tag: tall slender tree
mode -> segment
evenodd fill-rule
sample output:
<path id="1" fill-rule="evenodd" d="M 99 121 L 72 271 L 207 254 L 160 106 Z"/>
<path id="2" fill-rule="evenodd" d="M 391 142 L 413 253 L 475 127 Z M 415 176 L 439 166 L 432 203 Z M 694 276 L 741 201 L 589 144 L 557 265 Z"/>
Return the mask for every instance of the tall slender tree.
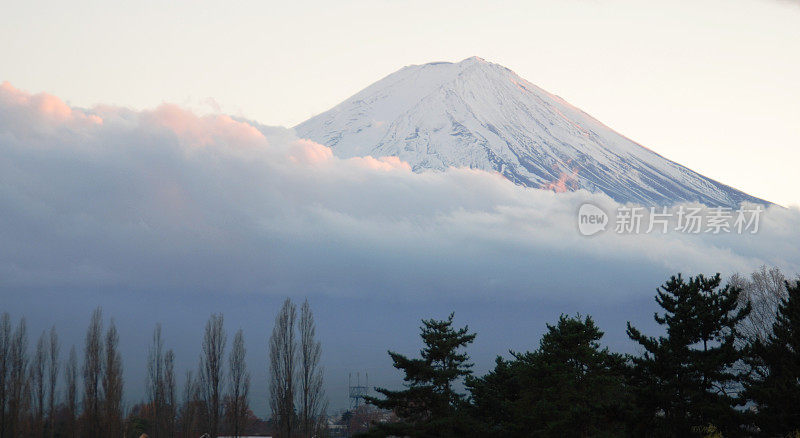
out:
<path id="1" fill-rule="evenodd" d="M 199 435 L 198 428 L 201 401 L 201 397 L 199 393 L 199 386 L 196 378 L 191 370 L 187 370 L 185 380 L 180 411 L 180 432 L 181 436 L 187 438 Z"/>
<path id="2" fill-rule="evenodd" d="M 29 380 L 32 392 L 31 397 L 33 408 L 31 426 L 31 432 L 36 436 L 42 436 L 44 433 L 44 428 L 46 392 L 47 387 L 45 379 L 47 368 L 48 339 L 45 331 L 43 331 L 37 342 L 36 348 L 29 371 L 30 376 Z"/>
<path id="3" fill-rule="evenodd" d="M 27 331 L 25 319 L 21 318 L 14 332 L 12 337 L 8 355 L 9 359 L 9 379 L 7 388 L 8 398 L 7 427 L 6 431 L 9 437 L 15 437 L 23 435 L 25 431 L 22 424 L 22 418 L 27 406 L 28 396 L 27 392 L 28 364 L 29 359 L 27 354 L 28 346 Z"/>
<path id="4" fill-rule="evenodd" d="M 299 374 L 300 382 L 300 433 L 305 438 L 310 438 L 316 435 L 321 424 L 321 419 L 326 408 L 324 397 L 323 378 L 323 370 L 320 364 L 321 358 L 321 344 L 316 337 L 316 328 L 314 318 L 307 298 L 301 307 L 299 327 L 300 347 L 299 351 L 300 367 Z"/>
<path id="5" fill-rule="evenodd" d="M 244 344 L 243 332 L 240 328 L 236 333 L 234 337 L 231 350 L 229 354 L 229 370 L 228 377 L 229 387 L 228 402 L 226 408 L 227 417 L 230 431 L 234 437 L 239 437 L 244 432 L 249 406 L 248 400 L 250 383 L 250 376 L 247 370 L 245 359 L 246 351 Z"/>
<path id="6" fill-rule="evenodd" d="M 6 414 L 8 406 L 8 394 L 7 390 L 10 382 L 10 355 L 12 340 L 12 330 L 10 316 L 6 311 L 0 317 L 0 438 L 6 437 L 7 423 L 7 419 Z"/>
<path id="7" fill-rule="evenodd" d="M 164 356 L 164 425 L 163 429 L 166 436 L 171 438 L 175 436 L 175 424 L 177 407 L 176 392 L 176 384 L 174 366 L 175 359 L 173 349 L 168 349 Z"/>
<path id="8" fill-rule="evenodd" d="M 102 390 L 101 386 L 103 365 L 102 316 L 102 309 L 98 306 L 92 314 L 89 326 L 86 333 L 85 339 L 83 373 L 83 381 L 84 387 L 83 400 L 84 422 L 83 435 L 90 438 L 98 438 L 102 436 L 102 419 L 101 404 Z"/>
<path id="9" fill-rule="evenodd" d="M 59 353 L 60 355 L 60 347 L 58 337 L 55 326 L 50 328 L 49 337 L 48 364 L 48 386 L 47 391 L 48 395 L 47 410 L 49 435 L 51 438 L 55 436 L 56 421 L 55 423 L 56 392 L 60 362 Z"/>
<path id="10" fill-rule="evenodd" d="M 65 367 L 65 380 L 66 384 L 65 401 L 67 416 L 67 431 L 66 436 L 70 438 L 76 438 L 78 426 L 77 424 L 78 412 L 78 365 L 76 349 L 73 344 L 70 350 L 68 358 Z"/>
<path id="11" fill-rule="evenodd" d="M 208 432 L 211 436 L 218 436 L 220 421 L 222 414 L 222 387 L 224 375 L 223 371 L 224 353 L 226 341 L 222 314 L 212 314 L 205 327 L 199 371 L 200 384 L 207 412 Z"/>
<path id="12" fill-rule="evenodd" d="M 296 390 L 294 377 L 296 368 L 297 350 L 297 341 L 295 337 L 296 311 L 296 306 L 287 298 L 277 316 L 271 337 L 269 341 L 269 357 L 270 361 L 269 374 L 270 405 L 273 421 L 277 430 L 276 435 L 280 438 L 292 438 L 294 430 L 295 405 L 294 405 Z"/>
<path id="13" fill-rule="evenodd" d="M 103 413 L 105 436 L 110 437 L 121 436 L 123 431 L 122 422 L 123 371 L 121 354 L 119 351 L 119 336 L 113 318 L 106 333 L 105 340 L 104 362 L 102 383 L 103 395 Z"/>
<path id="14" fill-rule="evenodd" d="M 151 432 L 154 438 L 162 438 L 166 436 L 163 429 L 165 409 L 164 361 L 164 346 L 162 335 L 161 325 L 157 324 L 154 330 L 148 356 L 147 385 L 147 395 L 150 408 L 153 415 Z"/>
<path id="15" fill-rule="evenodd" d="M 755 403 L 758 413 L 755 417 L 756 426 L 767 436 L 800 436 L 800 360 L 800 281 L 793 283 L 785 282 L 787 297 L 780 302 L 771 332 L 762 340 L 757 338 L 753 343 L 749 361 L 753 367 L 752 377 L 746 382 L 745 397 Z"/>

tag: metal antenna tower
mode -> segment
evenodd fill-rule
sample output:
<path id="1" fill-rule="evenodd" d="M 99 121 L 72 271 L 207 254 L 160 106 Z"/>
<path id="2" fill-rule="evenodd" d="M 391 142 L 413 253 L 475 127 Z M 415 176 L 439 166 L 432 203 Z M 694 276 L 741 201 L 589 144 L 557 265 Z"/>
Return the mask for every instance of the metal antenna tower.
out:
<path id="1" fill-rule="evenodd" d="M 360 373 L 361 372 L 357 373 L 355 385 L 353 385 L 352 373 L 349 374 L 349 391 L 350 407 L 350 411 L 355 411 L 363 402 L 363 397 L 369 394 L 368 373 L 365 373 L 366 381 L 364 385 L 361 385 L 360 377 Z"/>

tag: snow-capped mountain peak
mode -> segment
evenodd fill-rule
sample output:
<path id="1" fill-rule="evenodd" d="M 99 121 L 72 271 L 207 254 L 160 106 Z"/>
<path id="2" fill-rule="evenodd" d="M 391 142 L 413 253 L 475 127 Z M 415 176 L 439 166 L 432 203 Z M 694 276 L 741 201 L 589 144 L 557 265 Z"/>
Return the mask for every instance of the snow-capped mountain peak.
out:
<path id="1" fill-rule="evenodd" d="M 335 107 L 302 123 L 295 128 L 299 135 L 329 146 L 339 156 L 396 156 L 410 164 L 414 171 L 443 170 L 449 167 L 465 167 L 497 171 L 516 183 L 530 187 L 561 191 L 583 189 L 603 192 L 621 202 L 634 202 L 650 205 L 664 205 L 684 201 L 697 201 L 710 205 L 735 206 L 744 201 L 765 202 L 703 176 L 665 158 L 619 134 L 564 100 L 532 84 L 505 67 L 473 56 L 457 63 L 443 62 L 407 66 L 371 85 Z"/>

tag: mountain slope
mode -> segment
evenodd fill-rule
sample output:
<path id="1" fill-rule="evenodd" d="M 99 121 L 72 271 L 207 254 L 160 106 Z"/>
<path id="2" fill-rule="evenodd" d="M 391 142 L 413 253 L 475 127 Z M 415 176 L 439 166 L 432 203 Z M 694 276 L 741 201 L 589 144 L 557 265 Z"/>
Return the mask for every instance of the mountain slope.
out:
<path id="1" fill-rule="evenodd" d="M 530 187 L 564 191 L 582 188 L 596 192 L 604 192 L 619 202 L 635 202 L 647 205 L 666 205 L 683 201 L 697 201 L 714 206 L 735 206 L 744 201 L 766 203 L 761 200 L 705 177 L 665 158 L 617 133 L 579 109 L 523 79 L 507 68 L 473 57 L 458 63 L 436 63 L 408 66 L 373 84 L 335 107 L 296 126 L 297 134 L 330 147 L 340 157 L 366 156 L 396 156 L 410 164 L 414 171 L 442 170 L 448 167 L 466 167 L 497 171 L 516 183 Z"/>

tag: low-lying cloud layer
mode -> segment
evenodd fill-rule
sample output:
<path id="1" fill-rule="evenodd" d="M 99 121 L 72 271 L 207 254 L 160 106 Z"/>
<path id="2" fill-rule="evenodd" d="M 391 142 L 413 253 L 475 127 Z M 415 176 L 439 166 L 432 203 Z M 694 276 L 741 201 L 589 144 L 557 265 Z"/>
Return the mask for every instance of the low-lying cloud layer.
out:
<path id="1" fill-rule="evenodd" d="M 171 104 L 141 113 L 118 107 L 73 108 L 52 95 L 30 95 L 4 82 L 0 87 L 0 292 L 16 288 L 56 291 L 82 287 L 234 293 L 361 295 L 419 298 L 428 295 L 519 297 L 548 293 L 586 293 L 571 284 L 588 276 L 608 294 L 642 293 L 613 287 L 614 279 L 629 272 L 748 272 L 761 264 L 776 265 L 791 273 L 800 270 L 800 210 L 771 207 L 761 217 L 758 234 L 666 234 L 616 235 L 613 231 L 585 238 L 577 230 L 577 210 L 586 201 L 612 212 L 619 206 L 607 197 L 582 191 L 558 194 L 516 186 L 496 174 L 466 169 L 417 175 L 395 157 L 339 159 L 326 147 L 297 137 L 288 129 L 267 127 L 221 115 L 199 116 Z"/>

